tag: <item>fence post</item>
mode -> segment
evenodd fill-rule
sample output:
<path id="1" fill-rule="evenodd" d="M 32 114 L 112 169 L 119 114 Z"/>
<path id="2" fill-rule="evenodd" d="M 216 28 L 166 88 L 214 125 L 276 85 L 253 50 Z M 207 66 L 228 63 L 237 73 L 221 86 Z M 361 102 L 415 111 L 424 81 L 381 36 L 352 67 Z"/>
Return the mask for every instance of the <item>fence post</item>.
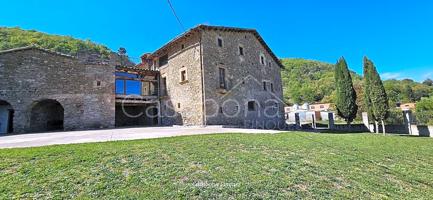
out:
<path id="1" fill-rule="evenodd" d="M 332 129 L 330 130 L 334 129 L 334 113 L 330 112 L 328 114 L 328 129 Z"/>
<path id="2" fill-rule="evenodd" d="M 405 110 L 407 111 L 403 111 L 404 115 L 404 122 L 407 127 L 409 134 L 409 135 L 413 135 L 412 126 L 411 128 L 412 116 L 412 112 L 409 110 Z"/>
<path id="3" fill-rule="evenodd" d="M 301 129 L 300 118 L 299 113 L 295 113 L 295 119 L 296 129 Z"/>
<path id="4" fill-rule="evenodd" d="M 368 113 L 366 112 L 362 112 L 362 119 L 363 123 L 371 133 L 374 133 L 374 128 L 372 128 L 369 122 Z"/>

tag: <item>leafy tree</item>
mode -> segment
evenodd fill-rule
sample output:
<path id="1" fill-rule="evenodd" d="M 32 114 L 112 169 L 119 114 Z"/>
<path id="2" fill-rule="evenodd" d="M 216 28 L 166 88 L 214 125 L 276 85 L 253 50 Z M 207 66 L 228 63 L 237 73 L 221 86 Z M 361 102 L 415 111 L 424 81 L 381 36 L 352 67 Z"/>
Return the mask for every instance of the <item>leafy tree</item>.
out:
<path id="1" fill-rule="evenodd" d="M 309 60 L 294 58 L 296 59 L 281 59 L 282 62 L 285 67 L 282 71 L 282 77 L 284 97 L 290 105 L 291 104 L 296 103 L 301 104 L 306 102 L 311 103 L 317 102 L 328 103 L 334 103 L 333 99 L 335 99 L 335 88 L 334 65 L 318 61 Z M 361 80 L 360 76 L 351 71 L 352 78 L 355 80 Z"/>
<path id="2" fill-rule="evenodd" d="M 422 98 L 421 101 L 418 102 L 416 106 L 416 111 L 433 111 L 433 97 L 428 97 L 430 98 Z"/>
<path id="3" fill-rule="evenodd" d="M 291 104 L 295 103 L 302 104 L 306 102 L 311 103 L 317 102 L 324 103 L 331 103 L 335 104 L 336 100 L 334 69 L 334 65 L 324 62 L 301 59 L 295 58 L 297 59 L 281 59 L 282 62 L 285 67 L 281 72 L 283 85 L 284 98 L 287 103 Z M 410 79 L 400 80 L 391 79 L 383 81 L 385 89 L 389 98 L 389 103 L 390 107 L 394 107 L 398 102 L 405 103 L 409 101 L 404 92 L 405 85 L 410 86 L 413 92 L 413 100 L 418 101 L 423 97 L 433 96 L 433 86 L 429 86 L 421 83 L 416 82 Z M 361 119 L 362 112 L 366 112 L 368 107 L 363 99 L 365 95 L 363 90 L 364 82 L 361 76 L 353 72 L 350 72 L 352 79 L 354 88 L 357 94 L 358 118 Z M 369 119 L 373 119 L 371 115 Z"/>
<path id="4" fill-rule="evenodd" d="M 416 117 L 419 124 L 432 125 L 433 125 L 433 96 L 428 98 L 423 98 L 417 103 L 416 108 Z"/>
<path id="5" fill-rule="evenodd" d="M 433 80 L 432 80 L 430 78 L 426 79 L 424 82 L 423 80 L 423 84 L 429 86 L 433 86 Z"/>
<path id="6" fill-rule="evenodd" d="M 356 103 L 357 96 L 353 86 L 352 79 L 346 62 L 343 56 L 337 63 L 334 70 L 335 74 L 336 92 L 336 100 L 335 105 L 337 110 L 337 114 L 345 120 L 349 125 L 356 117 L 358 107 Z"/>
<path id="7" fill-rule="evenodd" d="M 71 55 L 77 55 L 80 51 L 89 52 L 97 52 L 104 56 L 109 56 L 111 52 L 107 47 L 102 45 L 96 44 L 88 40 L 80 40 L 67 36 L 52 35 L 39 32 L 32 30 L 29 31 L 18 28 L 14 28 L 0 27 L 0 50 L 4 50 L 32 45 L 36 45 L 43 48 Z"/>
<path id="8" fill-rule="evenodd" d="M 403 97 L 405 101 L 405 103 L 407 103 L 414 102 L 415 100 L 414 93 L 411 86 L 409 84 L 405 84 L 407 85 L 404 85 L 404 88 L 402 92 L 403 93 Z"/>
<path id="9" fill-rule="evenodd" d="M 368 65 L 369 67 L 367 72 L 368 76 L 369 87 L 367 91 L 369 93 L 369 97 L 371 101 L 371 106 L 373 113 L 373 114 L 377 121 L 380 121 L 382 125 L 384 135 L 386 133 L 385 128 L 385 124 L 384 120 L 388 117 L 389 111 L 388 98 L 384 87 L 381 79 L 372 61 L 365 57 L 364 60 L 364 65 Z"/>

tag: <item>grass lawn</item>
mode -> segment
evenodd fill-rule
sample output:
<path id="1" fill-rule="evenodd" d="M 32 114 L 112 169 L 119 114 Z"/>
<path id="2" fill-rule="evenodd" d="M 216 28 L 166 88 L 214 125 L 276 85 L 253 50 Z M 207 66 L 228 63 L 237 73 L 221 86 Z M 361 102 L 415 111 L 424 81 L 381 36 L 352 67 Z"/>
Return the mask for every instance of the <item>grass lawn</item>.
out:
<path id="1" fill-rule="evenodd" d="M 369 198 L 378 199 L 387 198 L 398 199 L 402 198 L 433 199 L 433 139 L 425 138 L 394 136 L 384 136 L 369 134 L 316 134 L 299 132 L 278 134 L 220 134 L 131 141 L 53 146 L 34 148 L 0 150 L 0 199 L 20 198 L 53 198 L 57 199 L 70 198 L 96 198 L 100 199 L 141 198 L 189 199 L 216 198 L 256 199 L 267 198 Z"/>

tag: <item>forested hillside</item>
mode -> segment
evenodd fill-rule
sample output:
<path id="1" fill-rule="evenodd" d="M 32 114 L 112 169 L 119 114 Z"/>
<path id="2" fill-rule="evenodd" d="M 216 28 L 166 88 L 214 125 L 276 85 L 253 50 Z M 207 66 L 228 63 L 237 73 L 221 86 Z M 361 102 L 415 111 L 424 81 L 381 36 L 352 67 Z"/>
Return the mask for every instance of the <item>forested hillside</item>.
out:
<path id="1" fill-rule="evenodd" d="M 333 103 L 335 96 L 334 65 L 328 63 L 302 59 L 282 59 L 282 63 L 286 68 L 282 71 L 282 75 L 285 101 L 290 104 L 298 103 L 299 104 L 307 102 L 310 103 L 318 102 L 329 103 Z M 409 79 L 403 80 L 385 80 L 384 85 L 391 104 L 395 105 L 396 102 L 406 103 L 419 101 L 423 97 L 433 96 L 433 88 L 428 80 L 425 84 L 416 82 Z M 353 84 L 358 96 L 358 105 L 362 108 L 363 100 L 362 81 L 362 77 L 352 71 Z"/>
<path id="2" fill-rule="evenodd" d="M 43 48 L 67 54 L 72 55 L 76 55 L 79 51 L 98 52 L 104 55 L 108 56 L 111 52 L 106 46 L 100 45 L 94 43 L 89 40 L 79 40 L 68 36 L 64 36 L 52 35 L 32 30 L 25 30 L 18 28 L 12 28 L 0 27 L 0 50 L 4 50 L 14 48 L 27 46 L 32 45 L 36 45 Z"/>

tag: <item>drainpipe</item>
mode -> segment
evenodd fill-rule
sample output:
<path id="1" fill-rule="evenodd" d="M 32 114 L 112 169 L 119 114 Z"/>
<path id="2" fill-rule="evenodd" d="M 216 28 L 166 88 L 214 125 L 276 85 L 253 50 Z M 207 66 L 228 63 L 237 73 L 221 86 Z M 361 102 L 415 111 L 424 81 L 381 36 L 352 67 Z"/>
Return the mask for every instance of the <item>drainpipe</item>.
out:
<path id="1" fill-rule="evenodd" d="M 205 127 L 207 124 L 206 120 L 206 116 L 205 111 L 206 113 L 205 96 L 205 90 L 204 81 L 205 77 L 203 65 L 203 52 L 202 39 L 203 35 L 202 31 L 204 30 L 201 30 L 200 33 L 200 39 L 199 43 L 200 47 L 200 60 L 201 74 L 202 78 L 201 82 L 202 90 L 202 122 Z"/>

